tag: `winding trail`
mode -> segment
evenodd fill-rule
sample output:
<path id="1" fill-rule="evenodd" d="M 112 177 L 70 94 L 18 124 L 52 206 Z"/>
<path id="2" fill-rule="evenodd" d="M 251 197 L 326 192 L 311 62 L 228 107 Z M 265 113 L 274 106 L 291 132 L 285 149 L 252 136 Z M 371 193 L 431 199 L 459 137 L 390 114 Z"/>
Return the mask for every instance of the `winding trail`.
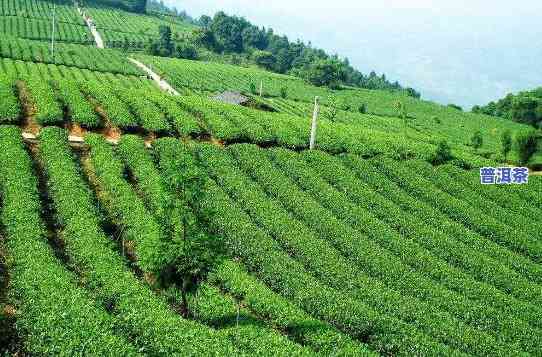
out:
<path id="1" fill-rule="evenodd" d="M 81 9 L 77 2 L 75 2 L 75 5 L 79 13 L 83 18 L 89 29 L 91 33 L 94 38 L 97 48 L 103 49 L 105 48 L 103 40 L 94 23 L 92 19 L 92 18 L 84 13 Z"/>
<path id="2" fill-rule="evenodd" d="M 180 94 L 166 81 L 144 64 L 132 58 L 128 58 L 128 60 L 144 71 L 157 83 L 161 90 L 162 90 L 170 94 L 175 96 L 179 96 Z"/>

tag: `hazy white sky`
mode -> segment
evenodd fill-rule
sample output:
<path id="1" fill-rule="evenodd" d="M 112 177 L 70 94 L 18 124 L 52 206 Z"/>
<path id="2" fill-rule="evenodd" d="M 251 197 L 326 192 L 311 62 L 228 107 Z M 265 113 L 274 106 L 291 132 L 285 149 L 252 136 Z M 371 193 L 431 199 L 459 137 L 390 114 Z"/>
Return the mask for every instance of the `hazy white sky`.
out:
<path id="1" fill-rule="evenodd" d="M 331 1 L 289 0 L 233 0 L 215 1 L 193 0 L 165 0 L 166 4 L 172 5 L 196 17 L 205 14 L 211 15 L 220 10 L 245 17 L 255 24 L 274 28 L 275 33 L 286 34 L 292 40 L 299 38 L 333 53 L 348 57 L 351 63 L 364 73 L 374 70 L 402 83 L 420 90 L 423 97 L 445 103 L 457 103 L 468 107 L 499 98 L 511 91 L 517 91 L 542 85 L 542 0 L 518 0 L 514 2 L 507 0 L 443 0 L 439 1 L 423 0 L 381 0 L 377 1 L 335 0 Z"/>

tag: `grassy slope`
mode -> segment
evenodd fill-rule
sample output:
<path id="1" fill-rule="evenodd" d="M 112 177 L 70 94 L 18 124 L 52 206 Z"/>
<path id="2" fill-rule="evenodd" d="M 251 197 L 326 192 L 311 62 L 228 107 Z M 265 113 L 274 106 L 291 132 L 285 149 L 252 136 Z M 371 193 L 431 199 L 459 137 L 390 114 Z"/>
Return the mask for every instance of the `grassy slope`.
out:
<path id="1" fill-rule="evenodd" d="M 344 181 L 335 181 L 332 174 L 316 170 L 311 175 L 299 174 L 307 171 L 302 160 L 329 167 L 326 161 L 332 157 L 262 149 L 246 146 L 233 146 L 227 150 L 206 150 L 208 162 L 219 162 L 222 155 L 231 155 L 238 169 L 214 173 L 216 182 L 224 183 L 222 187 L 209 191 L 207 204 L 215 210 L 235 219 L 228 221 L 219 215 L 208 217 L 216 233 L 226 235 L 234 256 L 241 255 L 239 263 L 251 273 L 251 278 L 269 290 L 265 295 L 276 294 L 307 316 L 315 323 L 325 325 L 325 333 L 342 339 L 343 334 L 367 343 L 371 349 L 389 353 L 438 353 L 450 348 L 465 352 L 486 352 L 492 349 L 540 353 L 538 341 L 541 326 L 536 317 L 539 309 L 520 294 L 518 289 L 541 289 L 539 245 L 524 246 L 505 233 L 514 231 L 526 241 L 534 229 L 522 229 L 521 223 L 499 220 L 504 209 L 492 210 L 480 204 L 486 198 L 489 206 L 502 206 L 496 188 L 487 188 L 492 194 L 489 198 L 484 195 L 484 187 L 461 191 L 468 181 L 462 180 L 446 185 L 449 175 L 438 169 L 429 179 L 411 169 L 420 163 L 408 165 L 393 160 L 352 162 L 354 156 L 343 157 Z M 504 120 L 462 112 L 435 104 L 386 92 L 352 89 L 335 92 L 307 85 L 298 79 L 257 70 L 224 65 L 140 56 L 144 62 L 153 63 L 175 84 L 185 87 L 191 92 L 206 94 L 228 89 L 247 91 L 249 82 L 264 81 L 267 97 L 262 98 L 280 111 L 295 114 L 298 121 L 309 120 L 312 96 L 319 95 L 323 100 L 323 117 L 329 116 L 331 97 L 351 107 L 351 111 L 339 111 L 333 122 L 323 119 L 321 131 L 326 147 L 333 148 L 335 130 L 377 134 L 395 140 L 404 134 L 403 122 L 397 115 L 396 104 L 399 100 L 407 107 L 410 126 L 406 134 L 414 141 L 433 144 L 442 139 L 448 140 L 456 150 L 472 154 L 473 150 L 465 145 L 474 131 L 481 130 L 485 140 L 484 148 L 493 158 L 498 150 L 500 134 L 505 130 L 524 131 L 529 127 Z M 18 64 L 17 69 L 37 69 L 45 79 L 58 69 L 81 82 L 93 77 L 101 82 L 108 81 L 119 88 L 127 84 L 140 89 L 141 97 L 149 88 L 149 83 L 130 77 L 85 71 L 51 65 L 31 65 L 27 62 Z M 334 244 L 351 236 L 332 232 L 346 232 L 370 242 L 379 254 L 360 258 L 387 263 L 396 270 L 379 269 L 380 265 L 360 264 L 354 267 L 338 264 L 347 258 L 345 246 L 334 248 L 326 240 L 337 239 Z M 248 284 L 245 278 L 236 282 L 216 277 L 208 283 L 235 294 L 232 298 L 251 310 L 257 318 L 272 326 L 289 324 L 261 310 L 270 300 L 249 299 L 237 284 Z M 528 202 L 526 198 L 539 192 L 542 180 L 533 178 L 530 186 L 499 191 L 512 207 L 527 207 L 529 214 L 538 217 L 536 202 Z M 239 128 L 271 135 L 262 122 L 251 122 L 251 115 L 259 112 L 245 111 L 239 116 L 227 107 L 215 109 Z M 496 273 L 480 274 L 475 265 L 466 264 L 479 258 L 492 262 L 499 272 L 521 277 L 522 285 L 510 291 L 503 287 Z M 327 344 L 320 334 L 294 326 L 285 331 L 275 328 L 285 336 L 325 350 Z M 464 246 L 468 236 L 474 239 L 477 249 L 470 253 L 467 249 L 461 259 L 429 240 L 418 230 L 440 236 L 450 245 Z M 179 103 L 196 103 L 196 109 L 207 110 L 212 106 L 188 98 L 172 104 L 178 110 L 169 109 L 180 123 L 187 114 Z M 410 278 L 425 283 L 414 288 L 393 277 L 399 268 L 407 270 Z M 360 182 L 369 179 L 358 169 L 367 165 L 384 180 L 368 181 L 361 190 Z M 322 250 L 308 251 L 315 243 L 333 253 L 336 260 L 318 258 Z M 331 279 L 347 273 L 354 268 L 357 284 Z M 518 259 L 508 265 L 492 256 L 496 251 L 506 256 L 517 255 Z M 291 278 L 292 274 L 309 283 L 319 295 L 316 301 L 301 282 Z M 264 239 L 270 250 L 257 253 L 265 241 L 254 245 L 250 240 L 252 236 Z M 437 217 L 455 230 L 455 234 L 428 220 Z M 394 300 L 364 299 L 360 296 L 377 296 L 377 291 L 385 293 Z M 310 212 L 319 212 L 331 218 L 322 222 L 310 218 Z M 373 290 L 363 291 L 358 278 L 365 275 Z M 416 204 L 416 212 L 426 212 L 424 219 L 413 218 L 409 205 Z M 472 340 L 465 334 L 452 334 L 467 325 L 474 336 Z M 279 131 L 285 138 L 298 128 L 284 126 Z M 360 103 L 366 104 L 370 114 L 357 114 L 356 110 Z M 267 222 L 259 209 L 274 207 Z M 282 86 L 288 87 L 288 99 L 280 99 L 278 95 Z M 529 222 L 528 214 L 520 210 L 504 216 L 524 215 L 522 222 Z M 137 22 L 146 17 L 142 15 L 125 15 L 118 12 L 117 17 L 127 16 Z M 359 203 L 356 193 L 368 194 L 367 202 Z M 486 320 L 480 321 L 461 311 L 471 311 Z M 431 301 L 431 314 L 424 315 L 422 308 Z M 345 308 L 351 308 L 357 315 L 340 315 Z M 372 329 L 365 331 L 358 323 L 368 321 Z M 324 262 L 338 270 L 319 269 Z M 133 188 L 141 195 L 143 180 Z M 474 181 L 477 174 L 474 170 L 465 174 Z M 215 311 L 207 307 L 204 312 L 215 318 Z M 484 222 L 489 220 L 495 229 L 490 232 Z M 278 190 L 267 188 L 267 177 Z M 449 199 L 436 202 L 430 200 L 436 196 Z M 449 329 L 449 336 L 439 332 L 441 327 Z M 253 201 L 245 198 L 257 193 L 259 198 Z M 352 306 L 340 306 L 342 300 L 352 302 Z M 272 169 L 247 170 L 262 165 Z M 153 101 L 160 101 L 160 94 L 153 93 Z M 307 245 L 295 243 L 304 236 Z M 367 138 L 353 138 L 359 145 Z M 507 317 L 503 319 L 491 317 L 497 313 Z M 145 31 L 153 32 L 154 21 Z M 292 183 L 283 186 L 278 178 Z M 311 191 L 309 186 L 317 184 L 319 188 Z M 406 183 L 399 174 L 408 174 Z M 427 316 L 443 316 L 438 321 Z M 238 339 L 236 329 L 230 339 Z M 342 190 L 349 185 L 357 190 Z M 499 337 L 498 344 L 493 342 L 493 336 Z M 6 70 L 6 61 L 2 61 L 2 70 Z M 271 114 L 270 121 L 281 116 Z M 262 188 L 247 191 L 248 186 Z M 413 255 L 404 254 L 403 246 Z M 527 248 L 531 256 L 521 253 Z M 293 268 L 281 273 L 285 266 Z M 444 299 L 448 295 L 460 298 Z"/>

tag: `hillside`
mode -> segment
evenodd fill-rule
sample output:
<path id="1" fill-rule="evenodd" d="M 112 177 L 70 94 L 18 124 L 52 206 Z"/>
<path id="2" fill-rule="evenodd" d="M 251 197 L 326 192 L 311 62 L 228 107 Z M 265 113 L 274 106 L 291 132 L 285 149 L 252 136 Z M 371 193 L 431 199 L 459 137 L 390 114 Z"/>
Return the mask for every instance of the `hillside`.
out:
<path id="1" fill-rule="evenodd" d="M 335 89 L 314 86 L 298 77 L 220 63 L 157 57 L 109 48 L 99 49 L 75 5 L 56 5 L 59 41 L 51 54 L 47 25 L 52 3 L 39 0 L 1 0 L 0 82 L 0 355 L 255 355 L 270 356 L 315 355 L 367 356 L 380 355 L 542 355 L 542 178 L 531 174 L 526 185 L 480 185 L 480 167 L 505 165 L 500 137 L 508 130 L 515 137 L 533 130 L 530 126 L 502 118 L 464 112 L 412 97 L 405 93 L 347 87 Z M 87 4 L 83 9 L 108 44 L 129 34 L 137 42 L 158 35 L 161 17 Z M 315 151 L 308 148 L 314 97 L 321 98 Z M 246 106 L 225 103 L 212 98 L 228 90 L 246 97 Z M 481 147 L 473 147 L 471 138 L 478 131 L 484 139 Z M 435 156 L 444 143 L 450 147 L 449 157 Z M 511 165 L 519 159 L 515 149 L 506 159 Z M 179 34 L 193 25 L 174 23 Z M 169 82 L 179 96 L 160 89 Z M 147 69 L 159 75 L 154 81 Z"/>
<path id="2" fill-rule="evenodd" d="M 496 102 L 491 102 L 484 106 L 476 106 L 472 111 L 500 117 L 531 125 L 535 127 L 542 127 L 542 87 L 533 90 L 521 92 L 517 94 L 508 94 L 505 98 L 501 99 Z"/>

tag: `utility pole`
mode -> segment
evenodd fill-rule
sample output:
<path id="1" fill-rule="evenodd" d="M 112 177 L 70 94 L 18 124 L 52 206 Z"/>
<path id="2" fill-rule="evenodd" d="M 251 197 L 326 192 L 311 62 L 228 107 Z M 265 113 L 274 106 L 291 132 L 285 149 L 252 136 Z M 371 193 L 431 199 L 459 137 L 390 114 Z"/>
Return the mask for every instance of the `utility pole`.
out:
<path id="1" fill-rule="evenodd" d="M 261 80 L 260 85 L 260 87 L 259 96 L 262 97 L 263 91 L 263 80 Z"/>
<path id="2" fill-rule="evenodd" d="M 54 2 L 53 7 L 52 28 L 51 41 L 51 51 L 52 55 L 53 63 L 55 63 L 54 43 L 55 29 L 55 21 L 56 9 L 56 5 Z"/>
<path id="3" fill-rule="evenodd" d="M 316 138 L 317 121 L 319 113 L 319 98 L 317 95 L 315 98 L 314 110 L 312 119 L 312 123 L 310 141 L 310 150 L 313 150 L 315 146 Z"/>

